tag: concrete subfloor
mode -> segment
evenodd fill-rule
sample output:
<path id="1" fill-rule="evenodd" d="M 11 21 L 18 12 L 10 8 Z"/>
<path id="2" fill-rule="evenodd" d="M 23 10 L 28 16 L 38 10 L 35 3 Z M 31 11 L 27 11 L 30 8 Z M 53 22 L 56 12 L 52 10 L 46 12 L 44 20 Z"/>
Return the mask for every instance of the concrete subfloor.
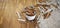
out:
<path id="1" fill-rule="evenodd" d="M 54 9 L 51 16 L 47 19 L 41 20 L 40 24 L 40 28 L 60 28 L 60 9 Z"/>

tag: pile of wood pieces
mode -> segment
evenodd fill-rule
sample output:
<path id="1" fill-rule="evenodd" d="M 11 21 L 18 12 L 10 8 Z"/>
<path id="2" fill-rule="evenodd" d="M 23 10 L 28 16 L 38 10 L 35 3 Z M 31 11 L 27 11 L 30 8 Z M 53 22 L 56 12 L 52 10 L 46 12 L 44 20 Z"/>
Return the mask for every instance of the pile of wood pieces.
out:
<path id="1" fill-rule="evenodd" d="M 36 22 L 38 22 L 38 17 L 43 16 L 42 17 L 44 18 L 42 19 L 47 19 L 51 14 L 51 13 L 53 10 L 52 6 L 53 7 L 57 8 L 57 6 L 52 4 L 42 3 L 38 3 L 35 5 L 29 6 L 24 8 L 22 12 L 21 11 L 22 15 L 21 13 L 20 15 L 18 11 L 17 14 L 19 18 L 18 20 L 23 22 L 26 23 L 27 27 L 28 28 L 40 28 L 39 25 L 40 24 Z M 22 18 L 21 17 L 21 16 L 25 18 L 24 19 Z M 22 16 L 23 15 L 25 16 Z M 41 16 L 39 16 L 39 15 L 40 15 Z"/>

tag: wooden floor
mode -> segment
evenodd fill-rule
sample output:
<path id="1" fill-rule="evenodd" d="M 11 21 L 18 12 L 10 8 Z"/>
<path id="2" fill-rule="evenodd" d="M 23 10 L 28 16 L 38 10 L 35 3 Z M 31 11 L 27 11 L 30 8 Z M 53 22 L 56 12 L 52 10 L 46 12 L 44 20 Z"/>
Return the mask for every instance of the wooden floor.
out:
<path id="1" fill-rule="evenodd" d="M 17 22 L 18 17 L 16 13 L 16 11 L 19 11 L 26 6 L 28 6 L 36 4 L 36 0 L 0 0 L 0 8 L 1 6 L 0 11 L 0 20 L 1 18 L 0 23 L 0 28 L 26 28 L 26 24 L 21 24 L 18 20 Z"/>

